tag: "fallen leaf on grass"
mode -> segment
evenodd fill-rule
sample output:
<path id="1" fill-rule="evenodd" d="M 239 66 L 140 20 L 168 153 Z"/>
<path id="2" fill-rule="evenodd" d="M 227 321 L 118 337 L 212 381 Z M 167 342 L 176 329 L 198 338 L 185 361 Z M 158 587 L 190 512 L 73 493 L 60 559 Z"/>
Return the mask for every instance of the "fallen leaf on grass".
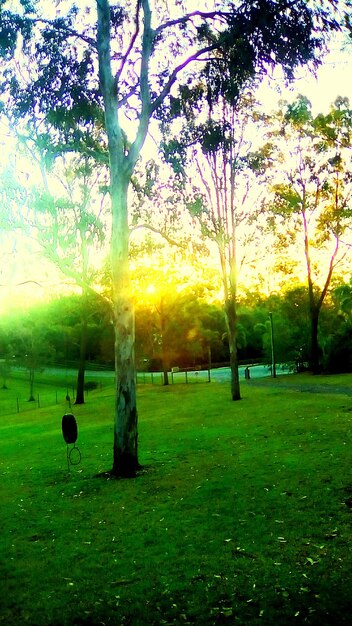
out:
<path id="1" fill-rule="evenodd" d="M 332 539 L 337 537 L 338 535 L 337 527 L 331 531 L 331 532 L 326 534 L 325 537 L 327 539 Z"/>
<path id="2" fill-rule="evenodd" d="M 133 579 L 120 579 L 110 582 L 111 586 L 124 585 L 131 584 L 135 582 L 135 580 Z"/>
<path id="3" fill-rule="evenodd" d="M 312 565 L 319 563 L 319 560 L 315 560 L 309 557 L 306 557 L 306 561 Z"/>

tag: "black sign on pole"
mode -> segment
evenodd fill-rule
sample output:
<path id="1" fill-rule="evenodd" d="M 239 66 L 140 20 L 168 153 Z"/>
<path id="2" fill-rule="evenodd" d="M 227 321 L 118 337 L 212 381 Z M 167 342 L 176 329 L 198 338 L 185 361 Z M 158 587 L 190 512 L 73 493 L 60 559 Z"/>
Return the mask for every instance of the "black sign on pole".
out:
<path id="1" fill-rule="evenodd" d="M 78 434 L 78 429 L 76 420 L 73 414 L 68 413 L 63 416 L 62 421 L 62 431 L 64 439 L 67 445 L 67 458 L 68 472 L 70 472 L 70 465 L 78 465 L 81 460 L 81 454 L 79 450 L 76 446 L 76 442 Z M 69 444 L 73 444 L 73 448 L 69 449 Z"/>
<path id="2" fill-rule="evenodd" d="M 63 416 L 62 421 L 62 430 L 64 439 L 67 444 L 73 444 L 76 442 L 78 434 L 78 429 L 76 420 L 73 414 L 69 413 Z"/>

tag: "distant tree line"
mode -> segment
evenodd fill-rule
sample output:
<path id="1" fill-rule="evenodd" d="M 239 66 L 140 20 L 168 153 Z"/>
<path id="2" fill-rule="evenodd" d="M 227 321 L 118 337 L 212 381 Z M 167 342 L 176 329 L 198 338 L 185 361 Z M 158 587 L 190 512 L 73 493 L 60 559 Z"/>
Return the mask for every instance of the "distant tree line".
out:
<path id="1" fill-rule="evenodd" d="M 79 364 L 82 306 L 86 306 L 87 324 L 86 362 L 114 367 L 114 334 L 110 304 L 92 293 L 84 303 L 79 295 L 66 296 L 24 311 L 4 315 L 0 320 L 0 354 L 4 386 L 11 375 L 10 368 L 15 364 L 26 368 L 33 379 L 35 371 L 54 364 L 64 367 L 75 367 Z M 188 288 L 185 292 L 165 291 L 152 301 L 136 301 L 136 368 L 141 371 L 165 371 L 164 382 L 168 382 L 167 373 L 173 367 L 196 367 L 229 363 L 229 354 L 226 323 L 222 303 L 206 301 L 201 293 Z M 296 372 L 308 368 L 310 345 L 309 307 L 306 286 L 296 285 L 269 297 L 250 291 L 239 299 L 238 316 L 238 353 L 240 362 L 271 362 L 271 333 L 269 313 L 273 316 L 276 362 L 289 364 Z M 352 372 L 352 280 L 334 288 L 324 303 L 319 328 L 320 362 L 324 373 Z"/>

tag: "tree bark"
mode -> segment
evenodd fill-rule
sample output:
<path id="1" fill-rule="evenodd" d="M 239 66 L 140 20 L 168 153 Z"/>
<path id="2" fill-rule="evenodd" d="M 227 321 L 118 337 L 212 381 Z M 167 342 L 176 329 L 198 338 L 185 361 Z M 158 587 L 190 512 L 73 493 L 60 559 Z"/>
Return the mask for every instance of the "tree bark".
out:
<path id="1" fill-rule="evenodd" d="M 110 42 L 110 7 L 106 0 L 97 1 L 98 17 L 97 43 L 98 47 L 100 83 L 104 99 L 105 123 L 108 139 L 110 179 L 110 190 L 112 221 L 112 232 L 110 252 L 112 278 L 115 337 L 115 383 L 116 387 L 115 404 L 113 459 L 112 474 L 121 477 L 134 477 L 139 467 L 138 458 L 138 446 L 136 392 L 136 377 L 134 355 L 134 312 L 131 291 L 129 265 L 129 232 L 127 203 L 128 189 L 134 165 L 134 161 L 125 154 L 125 140 L 119 123 L 117 85 L 112 73 Z"/>
<path id="2" fill-rule="evenodd" d="M 230 354 L 231 380 L 231 390 L 232 400 L 236 401 L 241 399 L 239 378 L 238 365 L 237 336 L 237 321 L 236 304 L 234 299 L 228 299 L 225 304 L 225 312 L 228 335 L 228 339 Z"/>
<path id="3" fill-rule="evenodd" d="M 113 467 L 112 471 L 114 475 L 129 477 L 134 476 L 139 467 L 138 458 L 137 408 L 136 401 L 136 377 L 134 351 L 134 311 L 131 290 L 128 252 L 129 248 L 129 235 L 127 205 L 127 199 L 129 179 L 116 172 L 112 178 L 111 191 L 112 219 L 111 261 L 113 289 L 113 303 L 115 330 L 115 370 L 116 384 Z"/>
<path id="4" fill-rule="evenodd" d="M 30 390 L 29 399 L 28 401 L 30 402 L 34 402 L 35 401 L 34 394 L 34 380 L 35 372 L 34 367 L 30 367 L 29 370 L 29 386 Z"/>
<path id="5" fill-rule="evenodd" d="M 319 345 L 318 336 L 319 320 L 320 308 L 315 307 L 310 310 L 311 322 L 311 335 L 310 358 L 310 368 L 313 374 L 320 374 L 320 349 Z"/>
<path id="6" fill-rule="evenodd" d="M 87 339 L 87 331 L 88 327 L 86 314 L 83 310 L 81 319 L 80 342 L 80 348 L 79 363 L 77 377 L 77 387 L 76 394 L 75 405 L 84 404 L 85 400 L 84 395 L 85 369 L 86 361 Z"/>
<path id="7" fill-rule="evenodd" d="M 164 313 L 163 298 L 161 298 L 160 305 L 160 318 L 161 340 L 161 356 L 162 360 L 163 380 L 163 385 L 168 387 L 169 383 L 168 370 L 169 360 L 166 353 L 165 338 L 166 322 Z"/>

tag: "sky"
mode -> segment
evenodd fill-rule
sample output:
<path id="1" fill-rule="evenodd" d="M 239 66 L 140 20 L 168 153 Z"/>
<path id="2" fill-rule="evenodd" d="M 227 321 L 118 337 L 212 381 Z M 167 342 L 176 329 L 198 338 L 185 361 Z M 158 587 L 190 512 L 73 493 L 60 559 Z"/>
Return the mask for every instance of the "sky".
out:
<path id="1" fill-rule="evenodd" d="M 331 51 L 327 54 L 317 72 L 316 78 L 305 68 L 300 68 L 297 72 L 295 81 L 289 86 L 285 88 L 284 81 L 278 70 L 273 77 L 265 80 L 258 92 L 262 103 L 268 111 L 275 109 L 281 97 L 290 101 L 294 100 L 297 95 L 301 94 L 309 98 L 313 106 L 313 114 L 327 113 L 331 105 L 338 96 L 348 97 L 352 107 L 352 42 L 346 45 L 340 36 L 331 45 Z"/>

